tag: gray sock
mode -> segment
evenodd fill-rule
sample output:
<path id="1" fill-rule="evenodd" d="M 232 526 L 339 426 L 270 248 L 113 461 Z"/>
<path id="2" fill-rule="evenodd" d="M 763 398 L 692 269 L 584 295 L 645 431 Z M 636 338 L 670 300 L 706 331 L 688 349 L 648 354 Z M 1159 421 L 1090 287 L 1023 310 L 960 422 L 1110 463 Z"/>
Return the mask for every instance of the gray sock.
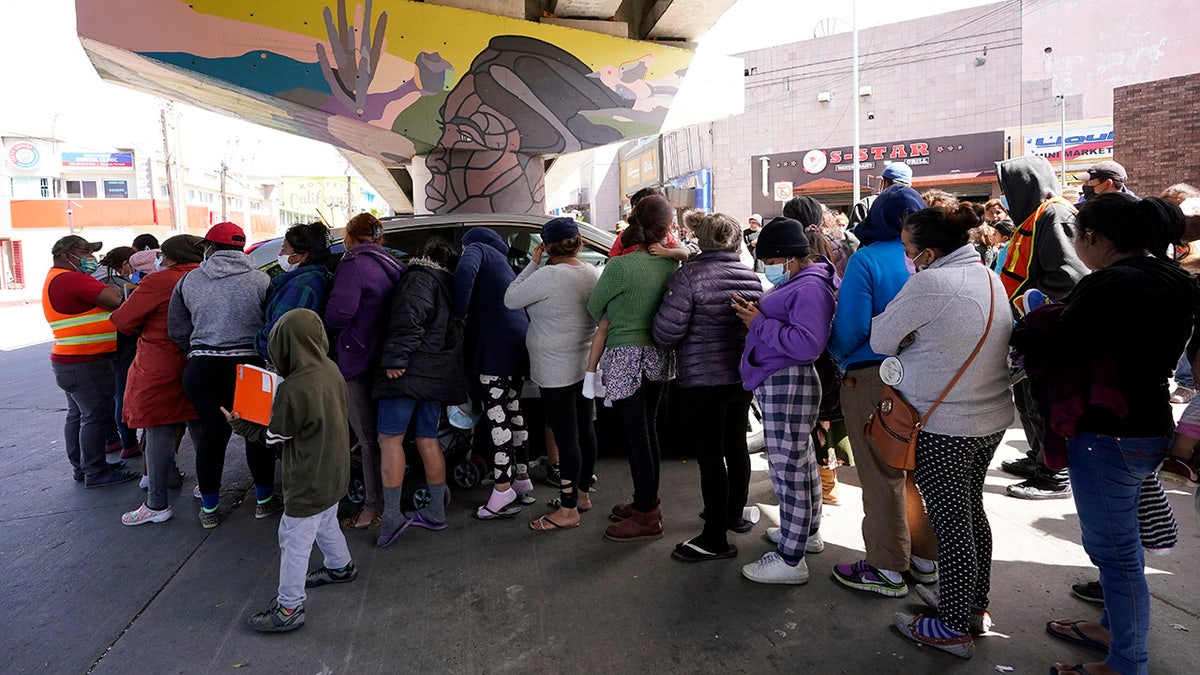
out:
<path id="1" fill-rule="evenodd" d="M 445 483 L 433 484 L 427 484 L 431 497 L 431 502 L 429 506 L 423 510 L 423 514 L 428 521 L 438 523 L 445 522 L 445 495 L 446 487 Z"/>
<path id="2" fill-rule="evenodd" d="M 384 488 L 384 497 L 385 501 L 380 530 L 381 535 L 390 535 L 399 529 L 404 523 L 404 517 L 402 513 L 402 486 L 393 488 Z"/>

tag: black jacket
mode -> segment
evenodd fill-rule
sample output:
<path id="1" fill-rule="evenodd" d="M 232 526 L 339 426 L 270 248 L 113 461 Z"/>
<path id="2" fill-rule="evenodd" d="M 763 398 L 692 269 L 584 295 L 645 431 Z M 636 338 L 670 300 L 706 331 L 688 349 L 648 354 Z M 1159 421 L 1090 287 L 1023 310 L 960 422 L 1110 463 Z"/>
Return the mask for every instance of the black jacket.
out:
<path id="1" fill-rule="evenodd" d="M 464 403 L 467 397 L 461 324 L 451 318 L 454 278 L 450 272 L 415 259 L 401 278 L 393 294 L 388 328 L 383 341 L 380 366 L 372 393 L 374 398 L 407 398 L 436 401 L 449 405 Z M 405 374 L 392 380 L 386 377 L 386 369 L 405 369 Z"/>

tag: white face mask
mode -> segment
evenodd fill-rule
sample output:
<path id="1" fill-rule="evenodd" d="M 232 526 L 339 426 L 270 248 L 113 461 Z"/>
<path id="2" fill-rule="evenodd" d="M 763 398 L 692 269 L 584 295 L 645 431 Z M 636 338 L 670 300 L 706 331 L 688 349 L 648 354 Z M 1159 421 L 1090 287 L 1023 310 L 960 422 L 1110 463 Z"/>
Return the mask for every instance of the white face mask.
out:
<path id="1" fill-rule="evenodd" d="M 156 272 L 164 270 L 163 261 L 163 257 L 160 255 L 155 258 L 154 268 Z"/>
<path id="2" fill-rule="evenodd" d="M 287 254 L 280 254 L 277 258 L 280 268 L 285 272 L 290 272 L 295 270 L 300 265 L 297 263 L 290 263 L 289 260 L 291 256 Z"/>

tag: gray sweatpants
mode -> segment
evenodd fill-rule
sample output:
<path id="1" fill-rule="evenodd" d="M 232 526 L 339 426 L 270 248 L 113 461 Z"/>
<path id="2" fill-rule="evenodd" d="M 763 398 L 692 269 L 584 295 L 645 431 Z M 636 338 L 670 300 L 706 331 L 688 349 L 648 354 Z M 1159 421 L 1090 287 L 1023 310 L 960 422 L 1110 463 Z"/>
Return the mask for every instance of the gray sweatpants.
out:
<path id="1" fill-rule="evenodd" d="M 175 469 L 176 440 L 179 424 L 173 424 L 151 427 L 146 430 L 145 458 L 149 483 L 146 503 L 149 508 L 157 510 L 165 509 L 169 505 L 167 491 L 171 474 Z"/>
<path id="2" fill-rule="evenodd" d="M 324 566 L 331 569 L 341 568 L 351 562 L 351 557 L 343 534 L 337 520 L 337 502 L 317 515 L 299 518 L 283 515 L 280 522 L 278 533 L 280 549 L 280 569 L 278 593 L 278 603 L 285 608 L 294 609 L 302 605 L 306 598 L 305 587 L 312 547 L 315 541 L 324 556 Z"/>

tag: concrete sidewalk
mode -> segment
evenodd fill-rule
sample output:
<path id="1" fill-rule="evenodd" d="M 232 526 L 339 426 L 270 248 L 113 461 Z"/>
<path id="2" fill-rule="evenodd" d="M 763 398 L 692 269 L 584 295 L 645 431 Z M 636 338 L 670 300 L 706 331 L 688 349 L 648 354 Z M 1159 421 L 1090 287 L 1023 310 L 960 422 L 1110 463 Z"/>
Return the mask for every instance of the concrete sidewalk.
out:
<path id="1" fill-rule="evenodd" d="M 984 496 L 995 538 L 991 609 L 997 632 L 979 639 L 970 662 L 915 645 L 890 628 L 894 611 L 920 609 L 916 597 L 890 599 L 841 588 L 830 577 L 832 565 L 861 557 L 861 506 L 854 470 L 841 470 L 843 506 L 826 508 L 822 528 L 827 550 L 808 559 L 813 579 L 803 587 L 765 587 L 741 579 L 739 568 L 772 548 L 761 536 L 777 511 L 762 457 L 755 459 L 751 497 L 768 515 L 750 534 L 733 536 L 741 552 L 737 559 L 689 565 L 668 558 L 673 545 L 700 531 L 697 466 L 676 457 L 663 460 L 664 540 L 621 545 L 603 540 L 607 508 L 631 491 L 627 465 L 610 451 L 600 465 L 595 507 L 578 530 L 537 534 L 526 527 L 553 490 L 539 485 L 539 502 L 511 521 L 476 522 L 468 514 L 487 497 L 486 488 L 454 492 L 449 512 L 451 527 L 443 532 L 409 531 L 391 549 L 376 550 L 370 532 L 347 533 L 360 575 L 352 584 L 314 589 L 306 604 L 307 626 L 294 634 L 259 635 L 244 626 L 249 615 L 268 606 L 275 592 L 278 558 L 275 518 L 257 522 L 248 503 L 232 509 L 218 529 L 202 531 L 195 516 L 188 442 L 181 462 L 189 474 L 183 491 L 170 494 L 177 516 L 167 523 L 128 528 L 118 518 L 143 498 L 135 483 L 89 491 L 72 482 L 61 448 L 62 402 L 50 379 L 44 345 L 0 355 L 0 465 L 7 480 L 0 501 L 0 562 L 7 574 L 1 617 L 6 672 L 301 672 L 632 673 L 636 672 L 985 673 L 1002 664 L 1017 673 L 1044 673 L 1053 661 L 1092 661 L 1097 655 L 1045 636 L 1043 625 L 1053 618 L 1098 618 L 1099 608 L 1071 597 L 1069 584 L 1097 578 L 1081 548 L 1073 500 L 1026 502 L 1002 496 L 1010 477 L 992 470 Z M 1181 528 L 1181 544 L 1170 556 L 1148 560 L 1153 609 L 1150 645 L 1153 673 L 1200 673 L 1200 588 L 1194 583 L 1200 528 L 1189 492 L 1168 490 Z M 229 449 L 223 508 L 231 507 L 250 485 L 237 441 Z M 1020 432 L 1013 430 L 993 466 L 1024 448 Z"/>

